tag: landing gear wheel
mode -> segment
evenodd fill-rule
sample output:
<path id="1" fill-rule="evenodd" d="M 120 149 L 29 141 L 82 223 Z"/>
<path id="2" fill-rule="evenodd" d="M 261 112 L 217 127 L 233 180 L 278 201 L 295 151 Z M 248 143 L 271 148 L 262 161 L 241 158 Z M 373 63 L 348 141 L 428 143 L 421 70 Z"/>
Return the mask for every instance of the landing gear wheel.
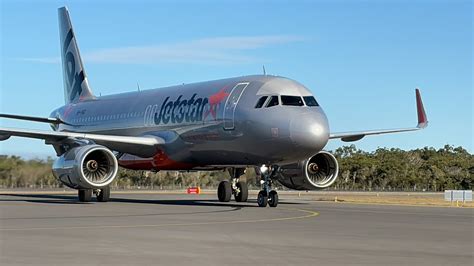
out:
<path id="1" fill-rule="evenodd" d="M 100 202 L 106 202 L 110 200 L 110 187 L 108 186 L 101 189 L 100 190 L 97 195 L 97 201 Z"/>
<path id="2" fill-rule="evenodd" d="M 266 207 L 268 203 L 268 197 L 266 191 L 262 190 L 258 193 L 257 202 L 259 207 Z"/>
<path id="3" fill-rule="evenodd" d="M 273 190 L 269 192 L 269 198 L 268 203 L 270 207 L 277 207 L 279 199 L 278 197 L 278 193 L 275 191 Z"/>
<path id="4" fill-rule="evenodd" d="M 246 182 L 240 181 L 238 182 L 237 182 L 236 186 L 239 192 L 238 192 L 234 194 L 235 200 L 237 202 L 247 202 L 248 198 L 248 187 Z"/>
<path id="5" fill-rule="evenodd" d="M 90 202 L 92 198 L 92 189 L 81 189 L 79 190 L 78 191 L 78 197 L 80 202 Z"/>
<path id="6" fill-rule="evenodd" d="M 222 181 L 219 183 L 218 190 L 218 198 L 220 202 L 229 202 L 231 198 L 232 194 L 232 189 L 231 184 L 227 181 Z"/>

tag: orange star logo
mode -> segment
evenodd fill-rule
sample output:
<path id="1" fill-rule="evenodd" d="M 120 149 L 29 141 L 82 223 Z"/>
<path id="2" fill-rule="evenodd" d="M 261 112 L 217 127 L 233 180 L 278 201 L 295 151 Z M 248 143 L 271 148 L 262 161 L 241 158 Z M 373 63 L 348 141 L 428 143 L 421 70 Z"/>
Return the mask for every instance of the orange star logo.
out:
<path id="1" fill-rule="evenodd" d="M 217 109 L 219 105 L 229 94 L 230 93 L 225 92 L 226 87 L 225 87 L 215 94 L 211 95 L 209 98 L 209 103 L 210 107 L 208 111 L 206 112 L 204 116 L 204 121 L 208 116 L 210 113 L 214 119 L 214 121 L 217 117 Z"/>

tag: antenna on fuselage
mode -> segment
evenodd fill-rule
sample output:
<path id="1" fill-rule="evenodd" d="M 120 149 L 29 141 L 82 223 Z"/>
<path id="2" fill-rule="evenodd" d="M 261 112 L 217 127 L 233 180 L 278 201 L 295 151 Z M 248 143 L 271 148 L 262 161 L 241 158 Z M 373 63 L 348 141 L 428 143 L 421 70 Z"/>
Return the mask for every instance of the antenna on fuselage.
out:
<path id="1" fill-rule="evenodd" d="M 138 81 L 137 83 L 137 88 L 140 93 L 140 86 Z"/>
<path id="2" fill-rule="evenodd" d="M 263 67 L 263 75 L 266 75 L 266 70 L 264 64 Z"/>

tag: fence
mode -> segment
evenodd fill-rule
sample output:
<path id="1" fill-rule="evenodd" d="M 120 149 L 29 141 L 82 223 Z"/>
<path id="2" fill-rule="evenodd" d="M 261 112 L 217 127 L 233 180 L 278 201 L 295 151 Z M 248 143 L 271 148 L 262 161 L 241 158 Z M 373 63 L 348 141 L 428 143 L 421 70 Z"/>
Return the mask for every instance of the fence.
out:
<path id="1" fill-rule="evenodd" d="M 460 202 L 472 201 L 472 190 L 445 190 L 445 194 L 444 195 L 445 201 L 449 201 L 451 202 L 455 201 L 457 202 L 462 201 Z"/>

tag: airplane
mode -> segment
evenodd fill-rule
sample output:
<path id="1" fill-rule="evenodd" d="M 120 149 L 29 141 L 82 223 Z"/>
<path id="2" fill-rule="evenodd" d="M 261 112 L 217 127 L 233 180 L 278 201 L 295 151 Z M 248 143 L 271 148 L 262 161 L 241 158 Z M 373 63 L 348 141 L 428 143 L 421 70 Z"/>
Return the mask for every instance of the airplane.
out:
<path id="1" fill-rule="evenodd" d="M 52 168 L 54 176 L 66 186 L 77 190 L 79 202 L 90 202 L 94 193 L 98 202 L 107 202 L 110 198 L 110 185 L 116 177 L 119 166 L 128 169 L 158 171 L 187 171 L 220 170 L 229 172 L 230 178 L 219 183 L 217 191 L 218 201 L 229 202 L 233 195 L 236 202 L 246 202 L 248 198 L 248 185 L 240 178 L 248 167 L 254 167 L 261 186 L 257 199 L 258 207 L 278 206 L 278 193 L 273 187 L 275 181 L 293 190 L 320 190 L 332 186 L 338 175 L 339 167 L 336 158 L 330 153 L 323 150 L 330 139 L 340 139 L 347 142 L 356 141 L 370 135 L 415 131 L 427 127 L 428 122 L 421 98 L 420 91 L 416 88 L 416 100 L 418 124 L 414 127 L 395 129 L 335 133 L 330 131 L 328 120 L 323 110 L 309 89 L 296 81 L 284 77 L 267 75 L 256 75 L 237 77 L 99 97 L 93 94 L 86 75 L 67 7 L 60 7 L 58 11 L 65 105 L 56 109 L 47 117 L 0 114 L 2 118 L 16 119 L 50 124 L 52 131 L 9 128 L 0 128 L 0 140 L 6 140 L 12 136 L 40 139 L 53 146 L 58 157 Z"/>

